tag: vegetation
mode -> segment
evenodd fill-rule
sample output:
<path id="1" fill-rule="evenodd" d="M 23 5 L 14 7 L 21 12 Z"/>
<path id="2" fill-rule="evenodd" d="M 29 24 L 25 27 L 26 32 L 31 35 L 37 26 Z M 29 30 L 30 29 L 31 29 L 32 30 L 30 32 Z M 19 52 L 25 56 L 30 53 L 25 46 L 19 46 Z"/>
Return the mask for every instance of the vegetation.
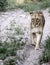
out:
<path id="1" fill-rule="evenodd" d="M 17 24 L 14 22 L 12 23 L 10 23 L 10 28 L 7 27 L 6 30 L 6 34 L 5 32 L 6 36 L 6 37 L 4 41 L 3 40 L 1 37 L 0 44 L 0 60 L 1 58 L 4 62 L 4 65 L 16 65 L 14 64 L 18 62 L 16 61 L 22 59 L 17 55 L 17 51 L 20 50 L 22 50 L 24 47 L 26 43 L 26 42 L 22 40 L 26 40 L 22 38 L 24 37 L 21 35 L 25 35 L 24 34 L 23 30 L 19 27 L 15 26 Z M 4 38 L 4 37 L 3 36 L 3 38 Z"/>
<path id="2" fill-rule="evenodd" d="M 24 11 L 28 11 L 39 10 L 44 9 L 48 7 L 50 7 L 50 1 L 45 0 L 47 1 L 36 2 L 23 4 L 24 5 L 19 5 L 16 7 L 26 10 Z M 31 6 L 30 7 L 30 5 L 31 5 Z"/>
<path id="3" fill-rule="evenodd" d="M 8 4 L 7 0 L 0 0 L 0 11 L 5 11 L 6 9 L 6 7 Z"/>
<path id="4" fill-rule="evenodd" d="M 50 7 L 50 0 L 37 0 L 40 2 L 33 2 L 33 1 L 30 3 L 26 2 L 22 4 L 16 4 L 18 3 L 15 4 L 14 2 L 14 4 L 10 2 L 8 3 L 11 4 L 10 6 L 9 4 L 9 7 L 10 9 L 15 8 L 20 8 L 26 10 L 24 11 L 28 11 L 39 10 L 44 9 L 48 7 Z M 29 0 L 27 0 L 27 1 L 28 1 Z"/>
<path id="5" fill-rule="evenodd" d="M 45 41 L 46 45 L 44 46 L 44 50 L 42 56 L 40 56 L 40 64 L 43 63 L 49 62 L 50 60 L 50 37 Z"/>
<path id="6" fill-rule="evenodd" d="M 4 60 L 4 65 L 16 65 L 17 64 L 17 60 L 16 57 L 6 57 L 8 58 Z"/>
<path id="7" fill-rule="evenodd" d="M 24 0 L 26 1 L 22 4 L 19 4 L 15 1 L 17 0 L 0 0 L 0 11 L 3 11 L 7 9 L 13 9 L 20 8 L 26 10 L 24 11 L 28 11 L 39 10 L 44 9 L 48 7 L 50 7 L 50 0 L 36 0 L 38 2 L 34 2 L 35 0 L 34 1 L 32 0 Z M 30 5 L 31 5 L 31 6 L 30 7 Z"/>

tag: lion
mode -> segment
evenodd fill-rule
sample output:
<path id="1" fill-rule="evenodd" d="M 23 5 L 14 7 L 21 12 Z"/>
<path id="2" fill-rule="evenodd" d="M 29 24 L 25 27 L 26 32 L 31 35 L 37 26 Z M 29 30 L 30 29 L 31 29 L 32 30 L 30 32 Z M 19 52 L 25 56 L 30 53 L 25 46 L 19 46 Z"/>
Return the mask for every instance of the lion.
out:
<path id="1" fill-rule="evenodd" d="M 30 26 L 30 30 L 31 42 L 32 45 L 35 45 L 35 49 L 39 49 L 42 37 L 43 33 L 44 26 L 45 22 L 45 19 L 43 13 L 40 11 L 36 11 L 34 12 L 30 12 L 31 20 Z"/>

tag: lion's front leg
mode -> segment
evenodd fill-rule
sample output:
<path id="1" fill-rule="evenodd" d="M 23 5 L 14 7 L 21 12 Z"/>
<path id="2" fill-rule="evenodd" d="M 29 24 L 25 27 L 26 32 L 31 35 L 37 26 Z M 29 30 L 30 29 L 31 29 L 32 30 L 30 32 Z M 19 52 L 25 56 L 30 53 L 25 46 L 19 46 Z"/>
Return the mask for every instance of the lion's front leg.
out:
<path id="1" fill-rule="evenodd" d="M 42 34 L 37 33 L 36 35 L 37 39 L 35 49 L 39 49 L 40 44 L 42 36 Z"/>
<path id="2" fill-rule="evenodd" d="M 37 34 L 33 33 L 31 35 L 31 41 L 32 45 L 36 45 L 36 35 Z"/>

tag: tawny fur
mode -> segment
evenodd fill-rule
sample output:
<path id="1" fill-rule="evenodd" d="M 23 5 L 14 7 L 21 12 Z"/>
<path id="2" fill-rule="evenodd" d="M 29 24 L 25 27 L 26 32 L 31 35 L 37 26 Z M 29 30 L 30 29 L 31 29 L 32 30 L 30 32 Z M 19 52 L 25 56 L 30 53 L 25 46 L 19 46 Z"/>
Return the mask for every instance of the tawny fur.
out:
<path id="1" fill-rule="evenodd" d="M 35 49 L 38 49 L 41 42 L 42 37 L 43 33 L 44 23 L 45 25 L 45 20 L 42 12 L 40 11 L 36 11 L 34 12 L 30 12 L 31 20 L 30 28 L 31 36 L 30 34 L 31 38 L 31 44 L 35 45 Z"/>

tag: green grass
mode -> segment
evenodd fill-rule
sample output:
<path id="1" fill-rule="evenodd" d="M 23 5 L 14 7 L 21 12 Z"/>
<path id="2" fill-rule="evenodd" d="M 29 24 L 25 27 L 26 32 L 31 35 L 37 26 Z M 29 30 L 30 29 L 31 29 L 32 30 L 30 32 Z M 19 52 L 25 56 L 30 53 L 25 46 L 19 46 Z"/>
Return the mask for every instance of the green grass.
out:
<path id="1" fill-rule="evenodd" d="M 7 4 L 8 6 L 7 0 L 0 0 L 0 11 L 6 11 L 6 10 Z"/>
<path id="2" fill-rule="evenodd" d="M 14 2 L 14 4 L 10 2 L 9 8 L 11 9 L 14 8 L 12 9 L 16 8 L 16 9 L 20 8 L 26 11 L 31 11 L 44 9 L 50 7 L 50 0 L 43 0 L 39 2 L 26 3 L 22 4 L 15 4 Z"/>
<path id="3" fill-rule="evenodd" d="M 32 4 L 28 3 L 28 4 L 18 5 L 17 8 L 20 8 L 26 11 L 28 11 L 39 10 L 39 7 L 36 6 L 39 5 L 36 3 L 30 3 Z M 37 5 L 36 5 L 36 4 L 37 4 Z"/>
<path id="4" fill-rule="evenodd" d="M 5 34 L 6 34 L 6 40 L 5 41 L 2 41 L 3 39 L 0 39 L 0 59 L 3 60 L 3 63 L 4 65 L 15 65 L 18 64 L 18 60 L 19 62 L 23 60 L 23 58 L 21 58 L 20 56 L 18 56 L 17 52 L 18 52 L 18 50 L 23 50 L 26 44 L 26 40 L 23 38 L 23 36 L 20 37 L 20 35 L 24 35 L 24 30 L 22 30 L 22 28 L 19 26 L 17 26 L 15 21 L 13 21 L 10 23 L 10 27 L 9 28 L 8 27 L 6 27 L 6 33 Z M 16 37 L 17 35 L 18 37 Z M 4 37 L 5 38 L 5 36 Z M 13 31 L 14 31 L 14 32 Z M 12 33 L 13 32 L 13 33 Z M 25 41 L 24 40 L 25 40 Z"/>
<path id="5" fill-rule="evenodd" d="M 6 5 L 8 6 L 5 6 L 6 10 L 8 9 L 12 10 L 10 9 L 16 9 L 20 8 L 24 10 L 25 11 L 31 11 L 44 9 L 50 7 L 50 0 L 42 0 L 39 2 L 34 2 L 30 3 L 26 2 L 22 4 L 19 4 L 13 0 L 7 0 L 7 4 Z M 3 8 L 4 8 L 4 7 L 3 6 Z"/>
<path id="6" fill-rule="evenodd" d="M 4 60 L 6 57 L 12 56 L 16 56 L 17 50 L 23 49 L 25 44 L 23 43 L 25 42 L 18 41 L 14 42 L 16 41 L 9 43 L 5 42 L 3 43 L 1 42 L 0 44 L 2 44 L 0 47 L 0 59 Z"/>
<path id="7" fill-rule="evenodd" d="M 40 64 L 49 62 L 50 60 L 50 36 L 45 42 L 44 50 L 42 56 L 40 56 L 40 59 L 39 57 L 40 61 L 39 59 Z"/>
<path id="8" fill-rule="evenodd" d="M 10 58 L 10 57 L 4 60 L 4 65 L 16 65 L 17 63 L 16 58 Z"/>
<path id="9" fill-rule="evenodd" d="M 13 0 L 7 0 L 8 4 L 7 10 L 8 9 L 12 9 L 16 8 L 16 4 L 18 4 Z"/>
<path id="10" fill-rule="evenodd" d="M 23 41 L 23 36 L 22 37 L 19 37 L 19 35 L 24 35 L 24 31 L 20 27 L 17 27 L 16 23 L 15 22 L 10 23 L 10 28 L 9 28 L 8 27 L 6 28 L 6 33 L 5 33 L 7 37 L 6 40 L 4 42 L 2 42 L 2 39 L 0 40 L 0 59 L 2 59 L 3 60 L 6 59 L 6 57 L 9 57 L 9 56 L 16 56 L 17 55 L 17 50 L 22 50 L 24 47 L 25 46 L 26 42 Z M 14 31 L 14 33 L 11 32 Z M 18 36 L 18 38 L 15 37 Z M 16 25 L 16 28 L 15 25 Z M 10 40 L 8 41 L 8 40 Z M 18 39 L 19 38 L 19 39 Z"/>

